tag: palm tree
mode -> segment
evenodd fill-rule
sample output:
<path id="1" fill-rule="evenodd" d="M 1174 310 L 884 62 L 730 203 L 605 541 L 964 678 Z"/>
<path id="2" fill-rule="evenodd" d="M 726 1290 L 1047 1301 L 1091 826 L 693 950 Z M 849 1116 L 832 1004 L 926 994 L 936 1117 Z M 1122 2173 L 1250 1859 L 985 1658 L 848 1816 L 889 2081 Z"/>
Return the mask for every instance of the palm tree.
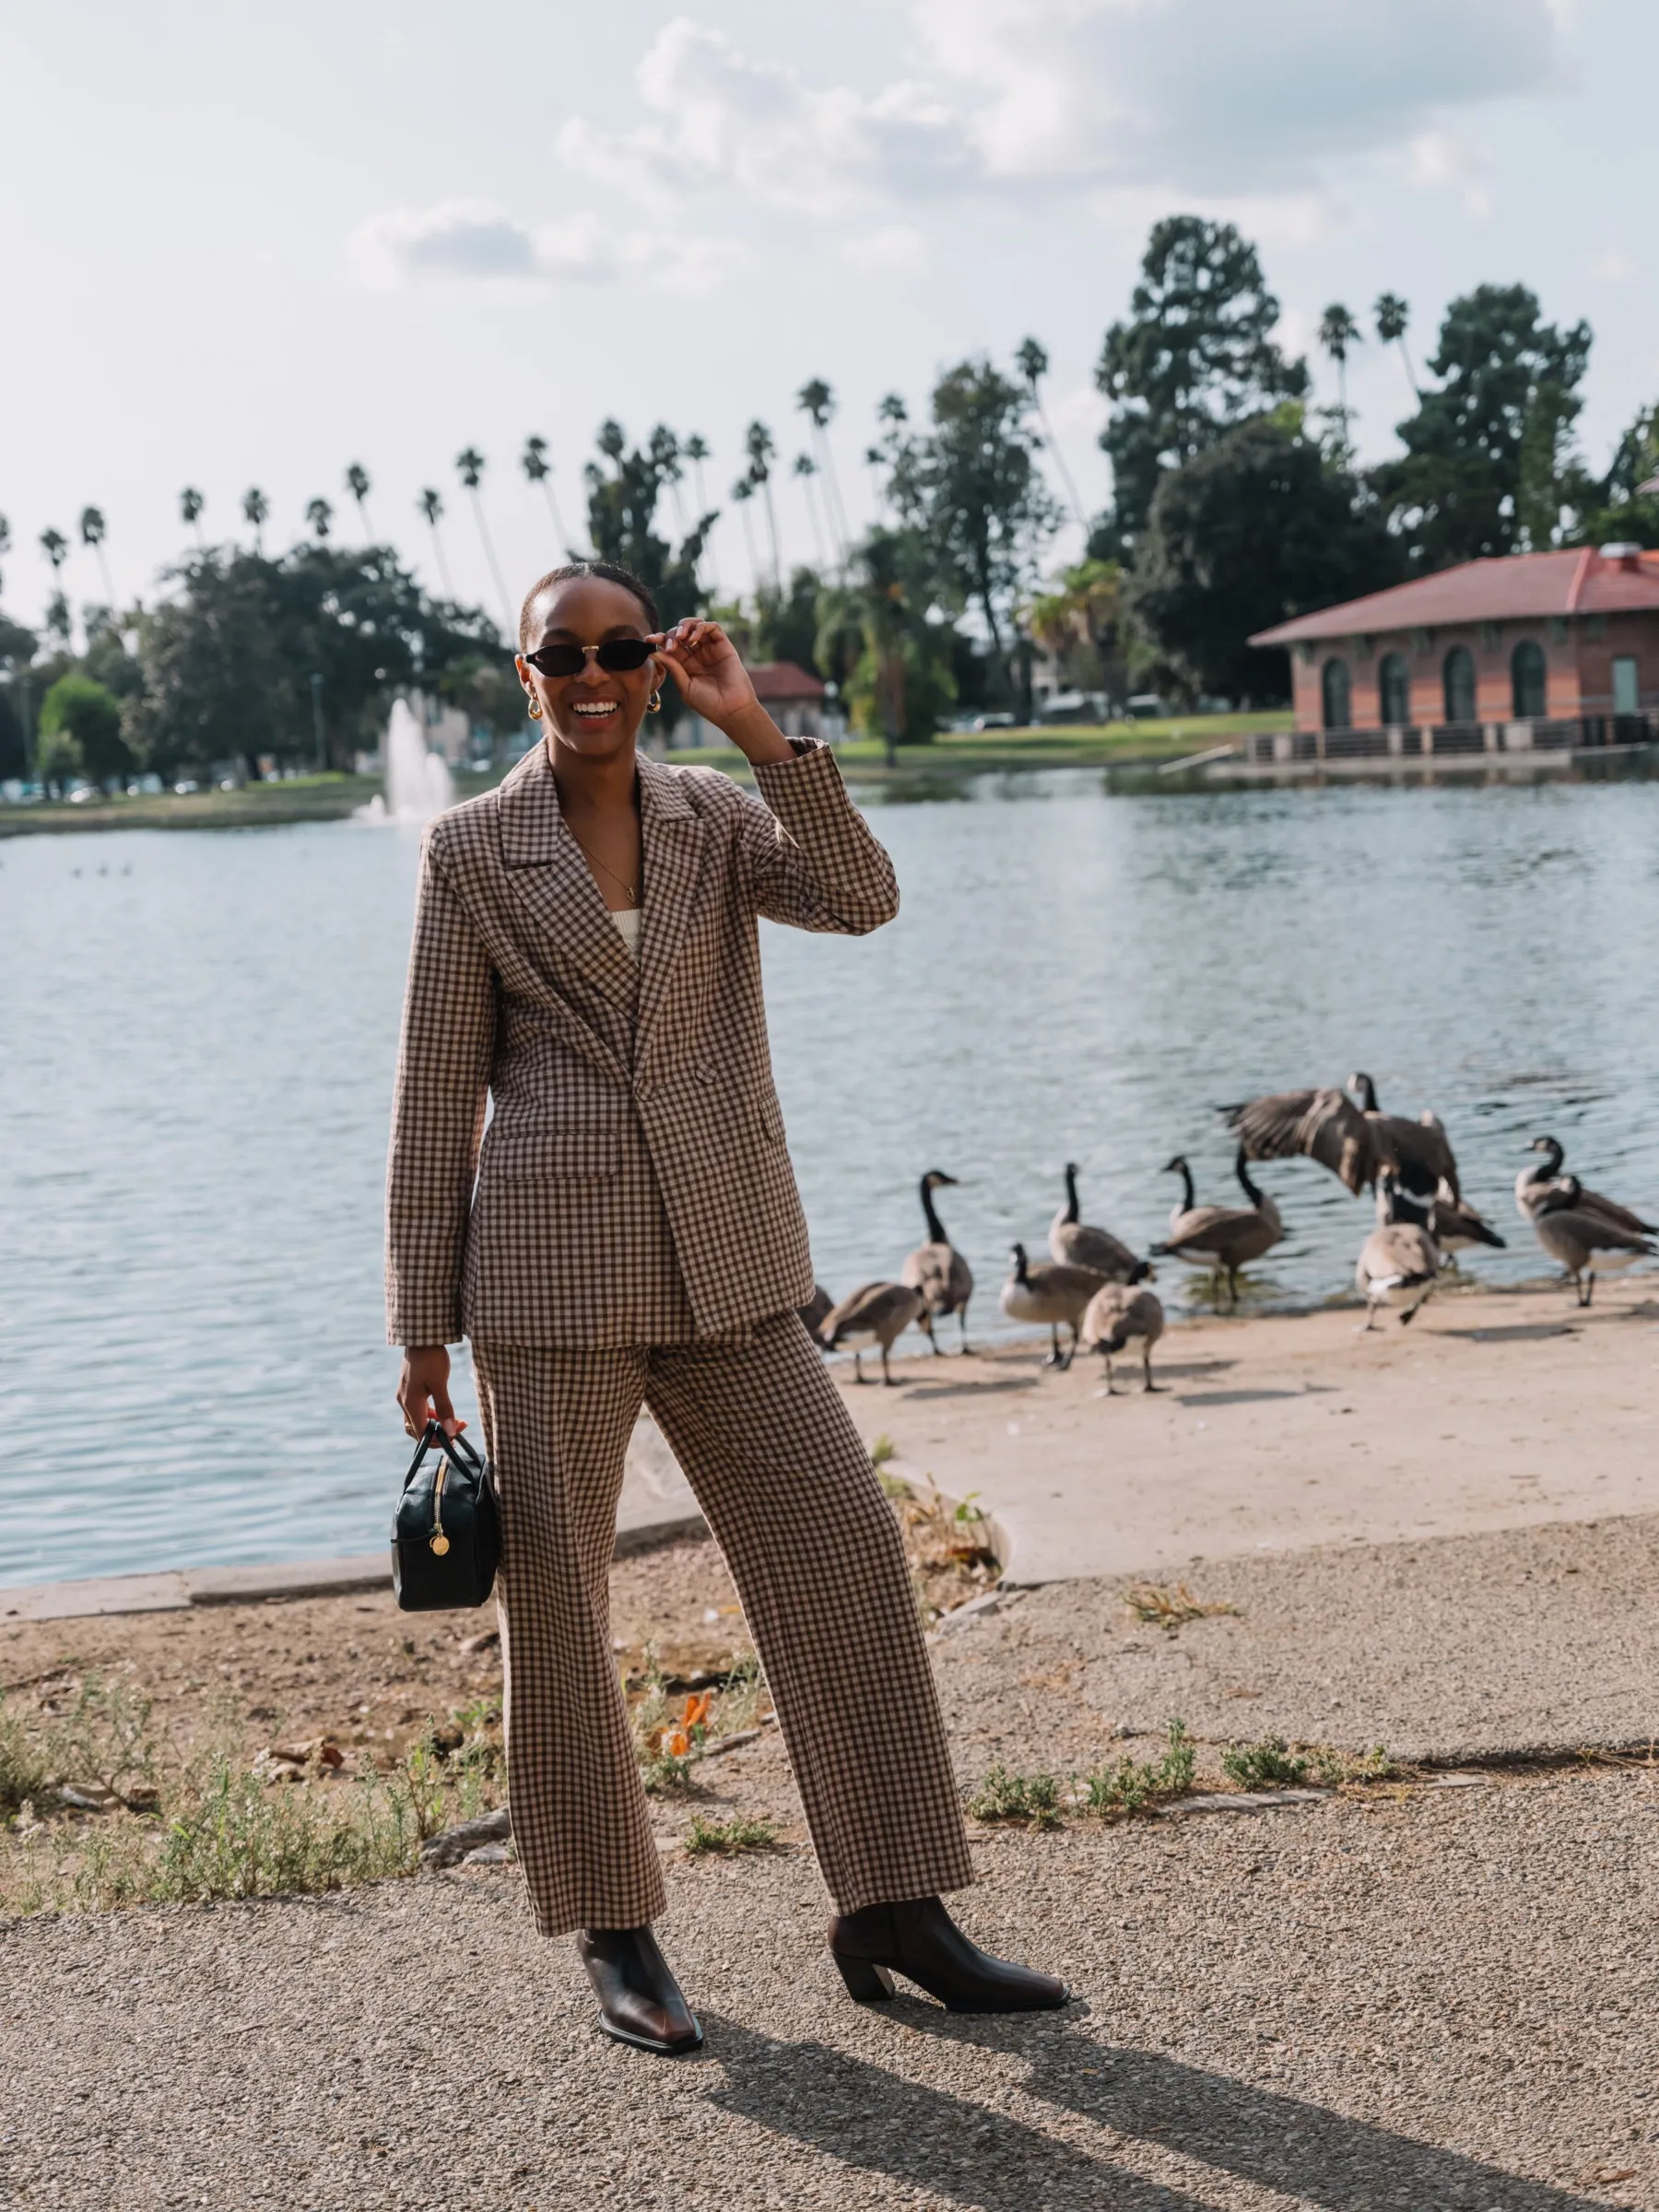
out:
<path id="1" fill-rule="evenodd" d="M 1349 412 L 1347 400 L 1346 370 L 1349 347 L 1362 337 L 1360 328 L 1347 309 L 1339 302 L 1334 302 L 1325 308 L 1318 328 L 1318 341 L 1336 365 L 1339 394 L 1336 415 L 1344 459 L 1352 452 L 1349 431 Z"/>
<path id="2" fill-rule="evenodd" d="M 427 488 L 418 496 L 417 506 L 428 524 L 432 536 L 436 563 L 445 597 L 453 602 L 454 594 L 448 572 L 438 525 L 443 512 L 441 497 L 436 488 Z"/>
<path id="3" fill-rule="evenodd" d="M 11 544 L 11 531 L 8 518 L 0 512 L 0 557 L 4 557 L 9 550 Z"/>
<path id="4" fill-rule="evenodd" d="M 819 517 L 818 501 L 814 490 L 814 479 L 818 472 L 811 454 L 803 453 L 796 455 L 793 465 L 793 474 L 802 481 L 814 542 L 821 570 L 829 566 L 824 532 Z"/>
<path id="5" fill-rule="evenodd" d="M 1414 396 L 1420 401 L 1421 394 L 1404 338 L 1410 320 L 1407 302 L 1400 296 L 1384 290 L 1378 298 L 1373 310 L 1376 334 L 1380 342 L 1397 345 Z"/>
<path id="6" fill-rule="evenodd" d="M 796 396 L 796 406 L 806 414 L 811 421 L 818 467 L 825 478 L 825 502 L 830 535 L 836 539 L 839 559 L 844 562 L 850 539 L 846 515 L 828 435 L 828 427 L 836 407 L 831 386 L 821 378 L 813 378 L 803 385 Z"/>
<path id="7" fill-rule="evenodd" d="M 899 535 L 878 528 L 869 533 L 851 558 L 846 578 L 820 599 L 821 619 L 817 653 L 821 665 L 837 660 L 836 646 L 850 637 L 869 664 L 889 768 L 896 763 L 896 747 L 904 728 L 907 649 L 921 616 L 912 600 L 906 546 Z"/>
<path id="8" fill-rule="evenodd" d="M 79 532 L 83 544 L 94 551 L 99 564 L 105 593 L 105 603 L 112 611 L 115 602 L 115 595 L 103 547 L 107 526 L 103 512 L 96 507 L 88 506 L 84 508 L 79 518 Z"/>
<path id="9" fill-rule="evenodd" d="M 307 520 L 320 543 L 325 541 L 329 535 L 333 519 L 333 509 L 325 499 L 317 496 L 309 502 L 305 512 Z"/>
<path id="10" fill-rule="evenodd" d="M 711 517 L 704 479 L 702 464 L 711 457 L 711 450 L 705 439 L 694 431 L 682 441 L 681 453 L 692 465 L 694 488 L 700 521 Z M 705 537 L 702 559 L 706 561 L 709 585 L 712 590 L 719 591 L 712 546 L 712 535 L 711 531 Z"/>
<path id="11" fill-rule="evenodd" d="M 554 528 L 556 539 L 567 561 L 573 558 L 570 536 L 563 524 L 551 481 L 551 464 L 547 460 L 547 441 L 539 436 L 527 437 L 522 459 L 523 469 L 530 484 L 541 486 Z"/>
<path id="12" fill-rule="evenodd" d="M 1015 360 L 1030 392 L 1032 406 L 1063 482 L 1075 521 L 1087 535 L 1088 525 L 1080 497 L 1044 408 L 1040 385 L 1050 367 L 1050 356 L 1035 336 L 1027 336 L 1017 350 Z"/>
<path id="13" fill-rule="evenodd" d="M 62 637 L 66 645 L 70 640 L 71 629 L 68 603 L 58 583 L 59 574 L 69 549 L 69 541 L 53 526 L 41 533 L 39 542 L 48 559 L 53 571 L 54 589 L 46 618 L 47 628 Z"/>
<path id="14" fill-rule="evenodd" d="M 69 541 L 54 528 L 49 527 L 41 534 L 39 542 L 48 559 L 53 572 L 54 587 L 69 548 Z"/>
<path id="15" fill-rule="evenodd" d="M 374 535 L 366 502 L 371 485 L 368 473 L 361 464 L 354 462 L 346 470 L 344 479 L 346 487 L 358 506 L 364 528 L 366 540 L 369 544 L 374 544 Z"/>
<path id="16" fill-rule="evenodd" d="M 745 436 L 745 446 L 750 460 L 749 475 L 753 485 L 763 492 L 766 507 L 773 582 L 776 587 L 782 588 L 781 557 L 774 505 L 771 489 L 770 462 L 777 451 L 771 430 L 757 418 L 749 424 Z"/>
<path id="17" fill-rule="evenodd" d="M 457 456 L 455 465 L 464 486 L 470 493 L 477 528 L 487 560 L 496 589 L 509 636 L 514 633 L 515 628 L 506 590 L 482 508 L 479 488 L 486 458 L 470 445 Z"/>
<path id="18" fill-rule="evenodd" d="M 180 495 L 180 506 L 182 517 L 185 524 L 194 529 L 199 550 L 205 552 L 206 548 L 200 520 L 205 505 L 205 496 L 195 488 L 186 487 Z"/>
<path id="19" fill-rule="evenodd" d="M 258 488 L 250 488 L 242 497 L 241 507 L 244 517 L 254 531 L 254 547 L 256 555 L 263 555 L 263 525 L 269 514 L 269 504 L 265 495 Z"/>
<path id="20" fill-rule="evenodd" d="M 732 486 L 732 497 L 738 508 L 743 525 L 752 577 L 757 586 L 761 580 L 761 570 L 748 507 L 758 485 L 752 476 L 744 476 Z"/>

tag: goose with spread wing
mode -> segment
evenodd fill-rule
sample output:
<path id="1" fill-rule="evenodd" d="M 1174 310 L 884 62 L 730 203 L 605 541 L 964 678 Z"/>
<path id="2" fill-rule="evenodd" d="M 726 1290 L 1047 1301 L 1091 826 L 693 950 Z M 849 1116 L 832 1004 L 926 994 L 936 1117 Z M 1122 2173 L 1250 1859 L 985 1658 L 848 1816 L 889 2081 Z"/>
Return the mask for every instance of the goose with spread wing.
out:
<path id="1" fill-rule="evenodd" d="M 1417 1121 L 1381 1111 L 1374 1081 L 1370 1074 L 1356 1072 L 1348 1078 L 1348 1089 L 1356 1095 L 1366 1120 L 1374 1132 L 1381 1150 L 1394 1161 L 1402 1187 L 1416 1196 L 1433 1197 L 1443 1182 L 1454 1203 L 1461 1198 L 1457 1164 L 1441 1121 L 1426 1109 Z"/>
<path id="2" fill-rule="evenodd" d="M 1355 1194 L 1375 1184 L 1382 1169 L 1394 1159 L 1377 1129 L 1344 1090 L 1331 1087 L 1272 1094 L 1218 1108 L 1224 1122 L 1238 1135 L 1242 1158 L 1255 1162 L 1305 1155 L 1329 1170 Z"/>

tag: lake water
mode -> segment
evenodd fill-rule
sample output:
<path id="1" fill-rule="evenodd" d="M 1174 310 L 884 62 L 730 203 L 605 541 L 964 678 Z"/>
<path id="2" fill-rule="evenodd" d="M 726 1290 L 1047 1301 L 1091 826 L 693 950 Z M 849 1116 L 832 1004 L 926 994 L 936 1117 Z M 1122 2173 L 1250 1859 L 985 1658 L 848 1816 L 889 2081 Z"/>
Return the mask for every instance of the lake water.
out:
<path id="1" fill-rule="evenodd" d="M 1450 1126 L 1468 1193 L 1512 1240 L 1507 1252 L 1467 1255 L 1472 1273 L 1499 1281 L 1539 1275 L 1543 1260 L 1509 1197 L 1527 1138 L 1553 1128 L 1587 1180 L 1640 1206 L 1659 1204 L 1659 1040 L 1652 980 L 1659 929 L 1659 784 L 1640 781 L 1406 790 L 1372 787 L 1126 794 L 1071 773 L 980 785 L 950 803 L 877 805 L 906 901 L 898 923 L 862 943 L 764 932 L 774 1053 L 820 1279 L 836 1294 L 897 1268 L 923 1230 L 914 1182 L 935 1165 L 961 1178 L 941 1211 L 979 1277 L 973 1334 L 1003 1333 L 994 1296 L 1015 1236 L 1041 1250 L 1068 1157 L 1082 1162 L 1084 1214 L 1143 1247 L 1160 1234 L 1175 1189 L 1158 1171 L 1175 1149 L 1192 1156 L 1202 1196 L 1231 1200 L 1230 1147 L 1213 1103 L 1370 1069 L 1389 1109 L 1436 1108 Z M 0 1582 L 353 1552 L 382 1542 L 406 1445 L 392 1401 L 397 1357 L 382 1343 L 380 1213 L 386 1124 L 418 843 L 413 834 L 342 824 L 254 832 L 39 836 L 0 843 L 0 1340 L 9 1458 Z M 1251 1286 L 1261 1302 L 1309 1302 L 1344 1290 L 1371 1213 L 1311 1162 L 1261 1168 L 1290 1231 Z M 1166 1262 L 1159 1288 L 1179 1306 L 1185 1272 Z"/>

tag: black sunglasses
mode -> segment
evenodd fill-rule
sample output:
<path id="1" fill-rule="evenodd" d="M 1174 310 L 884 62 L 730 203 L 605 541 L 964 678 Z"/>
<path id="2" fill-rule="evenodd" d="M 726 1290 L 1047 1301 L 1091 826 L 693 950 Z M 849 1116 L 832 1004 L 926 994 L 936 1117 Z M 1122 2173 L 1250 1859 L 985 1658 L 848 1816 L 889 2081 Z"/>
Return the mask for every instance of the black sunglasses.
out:
<path id="1" fill-rule="evenodd" d="M 595 646 L 555 643 L 522 654 L 526 663 L 548 678 L 566 678 L 581 674 L 590 654 L 605 673 L 617 674 L 638 671 L 651 656 L 653 649 L 646 640 L 619 638 Z"/>

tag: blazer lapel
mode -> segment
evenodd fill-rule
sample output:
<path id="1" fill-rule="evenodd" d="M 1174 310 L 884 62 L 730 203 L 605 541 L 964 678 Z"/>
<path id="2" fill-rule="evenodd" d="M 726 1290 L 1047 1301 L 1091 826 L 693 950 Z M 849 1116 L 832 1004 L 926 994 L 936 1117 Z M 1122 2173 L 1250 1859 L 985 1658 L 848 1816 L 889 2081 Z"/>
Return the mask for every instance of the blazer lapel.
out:
<path id="1" fill-rule="evenodd" d="M 675 771 L 641 755 L 639 763 L 643 853 L 643 900 L 635 1061 L 642 1067 L 672 986 L 685 934 L 693 912 L 702 876 L 707 832 L 700 817 L 686 797 Z"/>

